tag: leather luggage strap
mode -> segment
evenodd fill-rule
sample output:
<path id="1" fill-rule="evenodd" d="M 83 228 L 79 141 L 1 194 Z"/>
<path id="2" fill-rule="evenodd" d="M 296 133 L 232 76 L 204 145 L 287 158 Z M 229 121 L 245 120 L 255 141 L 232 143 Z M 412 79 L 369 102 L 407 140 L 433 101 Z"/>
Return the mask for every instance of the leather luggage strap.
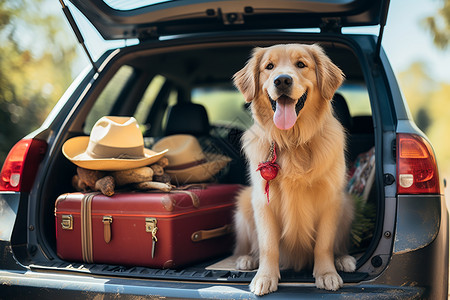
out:
<path id="1" fill-rule="evenodd" d="M 171 193 L 177 193 L 188 194 L 186 195 L 190 196 L 192 203 L 195 208 L 198 208 L 200 205 L 200 201 L 197 195 L 194 193 L 190 191 L 186 190 L 172 190 Z"/>
<path id="2" fill-rule="evenodd" d="M 93 263 L 93 257 L 92 234 L 92 200 L 96 194 L 100 194 L 97 192 L 89 193 L 84 195 L 81 201 L 81 208 L 80 212 L 81 224 L 81 236 L 82 256 L 82 260 L 87 263 Z"/>
<path id="3" fill-rule="evenodd" d="M 210 230 L 202 230 L 194 232 L 191 236 L 191 240 L 194 242 L 198 242 L 209 239 L 222 236 L 228 234 L 232 233 L 232 225 L 228 224 L 222 227 Z"/>
<path id="4" fill-rule="evenodd" d="M 187 194 L 191 199 L 193 207 L 199 208 L 200 204 L 200 200 L 198 196 L 193 192 L 189 189 L 203 190 L 203 189 L 207 188 L 207 184 L 187 184 L 189 185 L 177 186 L 179 187 L 171 186 L 173 187 L 171 191 L 164 193 L 168 196 L 161 198 L 162 203 L 164 208 L 168 211 L 173 211 L 175 205 L 177 205 L 175 201 L 171 196 L 171 194 L 179 193 L 183 194 Z M 161 194 L 161 191 L 157 190 L 151 190 L 146 192 L 150 193 Z"/>

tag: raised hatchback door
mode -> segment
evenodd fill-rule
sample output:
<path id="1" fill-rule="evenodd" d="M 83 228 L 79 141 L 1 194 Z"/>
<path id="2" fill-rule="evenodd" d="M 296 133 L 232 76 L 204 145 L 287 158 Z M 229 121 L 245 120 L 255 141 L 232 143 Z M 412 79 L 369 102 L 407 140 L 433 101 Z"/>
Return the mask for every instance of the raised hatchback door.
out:
<path id="1" fill-rule="evenodd" d="M 151 1 L 147 0 L 141 1 L 131 0 L 127 1 L 109 0 L 70 0 L 92 23 L 105 40 L 137 38 L 143 40 L 160 36 L 187 33 L 214 31 L 251 29 L 302 28 L 314 28 L 377 25 L 384 22 L 389 4 L 389 0 L 312 0 L 298 1 L 286 0 L 272 1 L 250 0 L 245 1 L 237 0 L 219 1 L 203 0 Z"/>

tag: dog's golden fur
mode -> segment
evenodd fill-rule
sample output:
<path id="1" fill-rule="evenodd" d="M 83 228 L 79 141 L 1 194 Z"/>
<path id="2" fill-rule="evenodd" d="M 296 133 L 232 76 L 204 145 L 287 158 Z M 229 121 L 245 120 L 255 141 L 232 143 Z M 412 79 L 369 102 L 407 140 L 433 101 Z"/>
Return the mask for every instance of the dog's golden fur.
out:
<path id="1" fill-rule="evenodd" d="M 304 267 L 312 267 L 317 287 L 334 291 L 342 286 L 342 280 L 336 270 L 355 271 L 355 259 L 347 255 L 346 245 L 353 216 L 352 202 L 346 195 L 344 189 L 346 183 L 345 148 L 345 134 L 343 128 L 332 112 L 331 99 L 343 80 L 343 73 L 324 53 L 321 47 L 314 45 L 289 44 L 256 49 L 244 68 L 234 75 L 234 83 L 250 104 L 255 123 L 244 135 L 242 141 L 244 151 L 249 163 L 251 187 L 245 189 L 239 194 L 235 222 L 237 238 L 235 251 L 238 269 L 252 269 L 260 266 L 249 288 L 256 294 L 261 295 L 277 290 L 280 267 L 298 270 Z M 293 78 L 293 84 L 287 96 L 297 100 L 307 91 L 305 106 L 299 111 L 293 128 L 284 130 L 278 129 L 273 120 L 274 112 L 269 99 L 277 99 L 281 95 L 274 86 L 274 81 L 279 74 L 286 74 Z M 272 141 L 276 144 L 277 162 L 281 167 L 277 177 L 270 181 L 270 201 L 268 204 L 264 189 L 266 182 L 256 170 L 259 163 L 266 161 Z"/>

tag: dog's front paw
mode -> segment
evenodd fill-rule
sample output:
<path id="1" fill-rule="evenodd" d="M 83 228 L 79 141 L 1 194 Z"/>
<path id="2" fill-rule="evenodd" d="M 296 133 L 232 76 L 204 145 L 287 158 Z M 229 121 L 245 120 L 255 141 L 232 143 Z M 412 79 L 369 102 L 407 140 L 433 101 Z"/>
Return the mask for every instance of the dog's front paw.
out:
<path id="1" fill-rule="evenodd" d="M 278 287 L 278 277 L 275 273 L 275 275 L 269 274 L 257 274 L 260 272 L 258 272 L 253 279 L 250 285 L 250 290 L 256 295 L 260 296 L 276 291 Z"/>
<path id="2" fill-rule="evenodd" d="M 258 266 L 258 261 L 253 257 L 249 255 L 241 255 L 243 256 L 239 256 L 236 260 L 236 268 L 239 270 L 255 270 Z"/>
<path id="3" fill-rule="evenodd" d="M 354 272 L 356 268 L 356 259 L 353 257 L 349 255 L 345 255 L 335 259 L 335 265 L 337 270 L 347 272 Z"/>
<path id="4" fill-rule="evenodd" d="M 316 276 L 316 280 L 315 281 L 317 288 L 334 291 L 338 290 L 339 288 L 343 286 L 343 281 L 341 277 L 335 272 L 331 272 L 323 274 Z"/>

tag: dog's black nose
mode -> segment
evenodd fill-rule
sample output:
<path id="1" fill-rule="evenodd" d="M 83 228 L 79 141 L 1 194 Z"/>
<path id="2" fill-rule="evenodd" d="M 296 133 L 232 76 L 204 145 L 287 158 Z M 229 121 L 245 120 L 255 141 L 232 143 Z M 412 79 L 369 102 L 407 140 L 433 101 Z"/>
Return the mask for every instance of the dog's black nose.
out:
<path id="1" fill-rule="evenodd" d="M 274 85 L 278 88 L 284 89 L 285 88 L 289 88 L 292 84 L 293 80 L 291 76 L 284 74 L 280 74 L 282 75 L 278 75 L 274 80 Z"/>

